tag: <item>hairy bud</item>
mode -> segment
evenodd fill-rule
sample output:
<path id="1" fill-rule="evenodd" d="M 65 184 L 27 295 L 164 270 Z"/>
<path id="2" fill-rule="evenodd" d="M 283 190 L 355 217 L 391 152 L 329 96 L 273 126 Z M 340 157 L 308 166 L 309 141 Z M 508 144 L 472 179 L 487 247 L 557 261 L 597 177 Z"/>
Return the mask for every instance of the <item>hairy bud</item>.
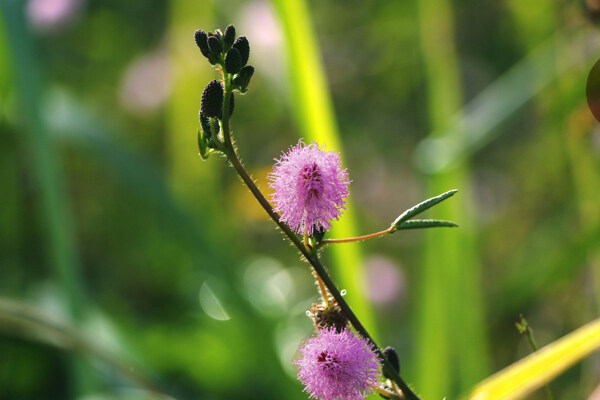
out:
<path id="1" fill-rule="evenodd" d="M 248 61 L 250 52 L 250 46 L 248 41 L 246 37 L 242 36 L 238 38 L 237 39 L 233 45 L 233 48 L 236 48 L 239 52 L 241 56 L 242 66 L 246 65 Z"/>
<path id="2" fill-rule="evenodd" d="M 235 28 L 233 25 L 228 25 L 225 29 L 224 35 L 223 37 L 223 41 L 227 49 L 231 48 L 235 40 L 236 33 Z"/>
<path id="3" fill-rule="evenodd" d="M 205 31 L 201 30 L 196 30 L 194 36 L 194 37 L 196 44 L 200 50 L 203 55 L 208 58 L 210 54 L 210 52 L 207 41 L 208 39 L 208 35 Z"/>
<path id="4" fill-rule="evenodd" d="M 222 45 L 220 39 L 216 36 L 210 36 L 208 39 L 208 47 L 210 51 L 210 55 L 216 58 L 221 54 L 222 50 Z"/>
<path id="5" fill-rule="evenodd" d="M 389 346 L 383 350 L 383 355 L 392 366 L 396 372 L 397 373 L 401 372 L 400 371 L 400 365 L 398 355 L 396 351 L 393 347 Z M 391 379 L 390 377 L 387 378 Z"/>
<path id="6" fill-rule="evenodd" d="M 227 53 L 225 59 L 225 68 L 227 73 L 233 74 L 237 74 L 241 70 L 242 66 L 242 61 L 241 56 L 239 52 L 236 48 L 231 48 Z"/>
<path id="7" fill-rule="evenodd" d="M 201 107 L 201 113 L 208 117 L 221 118 L 222 107 L 223 101 L 223 89 L 219 81 L 213 80 L 206 86 L 202 94 Z"/>

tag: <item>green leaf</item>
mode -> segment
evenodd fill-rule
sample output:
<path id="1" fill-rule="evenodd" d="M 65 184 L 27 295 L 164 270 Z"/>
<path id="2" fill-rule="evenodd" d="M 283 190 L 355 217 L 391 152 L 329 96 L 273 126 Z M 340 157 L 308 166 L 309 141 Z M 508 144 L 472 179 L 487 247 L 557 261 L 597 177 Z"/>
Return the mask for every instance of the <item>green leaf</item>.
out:
<path id="1" fill-rule="evenodd" d="M 416 220 L 406 221 L 399 224 L 395 226 L 395 230 L 410 229 L 428 228 L 437 227 L 458 227 L 458 225 L 450 221 L 442 220 L 427 219 L 425 220 Z"/>
<path id="2" fill-rule="evenodd" d="M 472 400 L 494 400 L 499 399 L 508 400 L 522 398 L 540 387 L 600 347 L 600 318 L 559 339 L 529 356 L 522 359 L 488 378 L 476 386 L 468 398 Z"/>
<path id="3" fill-rule="evenodd" d="M 424 201 L 407 210 L 402 214 L 394 221 L 392 225 L 397 229 L 402 223 L 419 214 L 439 203 L 454 195 L 458 190 L 454 189 L 437 196 Z"/>
<path id="4" fill-rule="evenodd" d="M 210 146 L 203 130 L 202 129 L 198 129 L 197 138 L 199 155 L 203 158 L 201 159 L 206 160 L 210 154 L 214 151 Z"/>

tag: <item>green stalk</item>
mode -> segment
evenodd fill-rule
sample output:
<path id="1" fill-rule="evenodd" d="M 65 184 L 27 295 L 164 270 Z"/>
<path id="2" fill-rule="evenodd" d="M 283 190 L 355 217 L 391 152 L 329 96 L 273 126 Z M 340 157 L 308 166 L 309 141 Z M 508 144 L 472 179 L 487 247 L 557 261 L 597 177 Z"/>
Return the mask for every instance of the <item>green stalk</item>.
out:
<path id="1" fill-rule="evenodd" d="M 423 390 L 423 398 L 442 398 L 462 389 L 466 389 L 485 375 L 488 369 L 488 356 L 483 318 L 483 304 L 480 289 L 480 274 L 474 242 L 473 222 L 468 211 L 471 191 L 469 187 L 469 164 L 464 161 L 456 165 L 426 176 L 428 194 L 439 193 L 454 187 L 458 188 L 462 194 L 456 201 L 444 203 L 436 208 L 436 217 L 456 221 L 462 229 L 449 231 L 437 229 L 427 231 L 424 249 L 424 261 L 421 286 L 418 296 L 416 357 L 417 373 L 416 385 Z M 462 105 L 458 59 L 454 44 L 453 12 L 450 0 L 418 0 L 422 53 L 428 90 L 430 139 L 436 139 Z"/>
<path id="2" fill-rule="evenodd" d="M 83 292 L 78 279 L 78 259 L 73 231 L 73 224 L 69 209 L 64 180 L 59 165 L 56 145 L 47 134 L 41 115 L 40 101 L 43 95 L 39 63 L 35 56 L 33 41 L 27 29 L 23 13 L 24 5 L 21 0 L 2 0 L 0 4 L 4 18 L 7 40 L 9 44 L 13 62 L 15 82 L 20 96 L 23 119 L 26 129 L 26 144 L 31 157 L 32 166 L 38 187 L 40 214 L 45 222 L 47 245 L 50 261 L 63 291 L 65 305 L 71 316 L 79 320 L 83 314 Z"/>
<path id="3" fill-rule="evenodd" d="M 326 77 L 306 0 L 272 0 L 280 19 L 284 34 L 289 76 L 292 86 L 293 110 L 302 135 L 307 142 L 315 140 L 321 145 L 326 143 L 327 147 L 341 153 L 343 159 L 342 141 L 337 128 Z M 372 310 L 364 294 L 363 256 L 359 243 L 350 243 L 343 246 L 331 246 L 332 264 L 337 272 L 336 277 L 342 287 L 347 289 L 347 296 L 362 321 L 375 333 L 376 327 Z M 331 237 L 357 237 L 357 231 L 351 198 L 347 198 L 347 209 L 342 217 L 327 234 Z"/>
<path id="4" fill-rule="evenodd" d="M 38 198 L 39 216 L 44 222 L 48 259 L 54 270 L 54 276 L 60 287 L 64 306 L 73 321 L 80 321 L 84 315 L 85 298 L 79 275 L 79 263 L 74 234 L 72 217 L 69 211 L 69 203 L 65 188 L 65 183 L 59 166 L 57 146 L 49 136 L 41 114 L 41 100 L 44 94 L 39 61 L 36 59 L 33 40 L 27 27 L 24 14 L 25 4 L 19 0 L 1 0 L 0 5 L 13 65 L 15 83 L 20 96 L 21 108 L 25 130 L 25 144 L 30 155 L 32 171 L 36 181 Z M 94 379 L 89 370 L 75 361 L 71 365 L 72 380 L 75 392 L 82 393 L 94 385 Z"/>

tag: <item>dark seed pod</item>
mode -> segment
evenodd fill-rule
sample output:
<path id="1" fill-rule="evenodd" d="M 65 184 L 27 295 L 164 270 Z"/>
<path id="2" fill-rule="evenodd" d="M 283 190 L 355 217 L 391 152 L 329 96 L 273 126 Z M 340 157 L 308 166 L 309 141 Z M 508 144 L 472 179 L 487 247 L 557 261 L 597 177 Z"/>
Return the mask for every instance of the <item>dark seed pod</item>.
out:
<path id="1" fill-rule="evenodd" d="M 235 40 L 236 33 L 235 29 L 233 25 L 228 25 L 225 29 L 223 40 L 224 44 L 225 44 L 226 48 L 230 48 L 233 44 Z"/>
<path id="2" fill-rule="evenodd" d="M 246 65 L 248 61 L 250 52 L 250 46 L 248 41 L 246 37 L 242 36 L 238 38 L 237 39 L 233 45 L 233 48 L 236 48 L 239 52 L 241 56 L 242 66 Z"/>
<path id="3" fill-rule="evenodd" d="M 225 59 L 225 68 L 227 73 L 233 74 L 237 74 L 241 70 L 242 66 L 242 61 L 241 56 L 239 52 L 236 48 L 231 48 L 227 53 Z"/>
<path id="4" fill-rule="evenodd" d="M 340 332 L 348 325 L 348 320 L 344 313 L 334 299 L 330 297 L 329 300 L 329 304 L 326 306 L 320 303 L 313 303 L 308 314 L 313 321 L 314 325 L 317 330 L 322 329 L 328 329 L 333 327 L 336 331 Z"/>
<path id="5" fill-rule="evenodd" d="M 394 368 L 395 372 L 399 374 L 400 370 L 400 366 L 399 359 L 397 353 L 393 347 L 387 346 L 383 351 L 383 355 L 392 366 Z M 384 376 L 389 379 L 393 379 L 389 376 L 388 377 L 384 371 Z"/>
<path id="6" fill-rule="evenodd" d="M 201 105 L 201 113 L 208 117 L 221 118 L 221 113 L 223 101 L 223 89 L 219 81 L 213 80 L 206 86 L 202 94 Z"/>
<path id="7" fill-rule="evenodd" d="M 210 52 L 207 41 L 208 39 L 208 35 L 205 31 L 201 30 L 196 30 L 194 36 L 196 44 L 200 50 L 202 54 L 206 57 L 209 57 Z"/>
<path id="8" fill-rule="evenodd" d="M 212 134 L 210 127 L 210 122 L 209 117 L 208 117 L 201 112 L 199 114 L 199 118 L 202 130 L 207 138 L 211 138 Z"/>
<path id="9" fill-rule="evenodd" d="M 219 38 L 215 36 L 210 36 L 207 41 L 208 43 L 208 47 L 210 51 L 210 55 L 211 55 L 216 58 L 222 53 L 222 46 L 221 42 Z"/>

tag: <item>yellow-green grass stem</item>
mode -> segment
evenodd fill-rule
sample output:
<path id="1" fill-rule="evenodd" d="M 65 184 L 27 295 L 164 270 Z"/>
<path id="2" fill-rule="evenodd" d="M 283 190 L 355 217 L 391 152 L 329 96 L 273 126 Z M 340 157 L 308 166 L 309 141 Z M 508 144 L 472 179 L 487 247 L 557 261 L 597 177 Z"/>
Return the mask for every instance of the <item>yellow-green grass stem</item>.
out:
<path id="1" fill-rule="evenodd" d="M 556 341 L 546 346 L 493 375 L 478 384 L 467 398 L 471 400 L 514 400 L 523 398 L 549 381 L 582 359 L 600 348 L 600 319 L 597 319 Z"/>

